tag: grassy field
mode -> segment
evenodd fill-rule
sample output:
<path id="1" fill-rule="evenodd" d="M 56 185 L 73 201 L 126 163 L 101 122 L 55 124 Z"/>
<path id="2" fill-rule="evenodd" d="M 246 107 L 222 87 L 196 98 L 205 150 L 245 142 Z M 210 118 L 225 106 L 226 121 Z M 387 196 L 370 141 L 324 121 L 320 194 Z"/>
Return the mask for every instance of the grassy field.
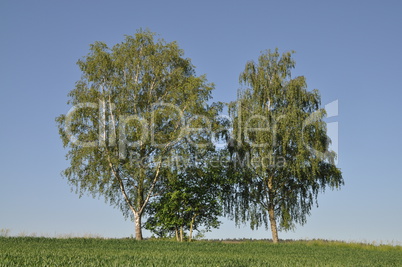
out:
<path id="1" fill-rule="evenodd" d="M 172 241 L 145 240 L 140 242 L 130 239 L 111 239 L 77 238 L 64 239 L 50 238 L 20 237 L 0 237 L 0 266 L 151 266 L 402 266 L 402 247 L 365 245 L 337 242 L 315 241 L 302 241 L 284 242 L 277 245 L 264 241 L 223 242 L 213 241 L 199 241 L 188 243 L 180 243 Z"/>

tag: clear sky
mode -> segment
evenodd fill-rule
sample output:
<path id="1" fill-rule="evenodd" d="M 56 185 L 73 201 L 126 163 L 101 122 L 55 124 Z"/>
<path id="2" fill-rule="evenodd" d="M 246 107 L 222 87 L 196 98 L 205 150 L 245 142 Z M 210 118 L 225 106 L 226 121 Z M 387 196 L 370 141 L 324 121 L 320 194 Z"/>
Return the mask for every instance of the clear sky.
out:
<path id="1" fill-rule="evenodd" d="M 324 105 L 338 99 L 339 115 L 329 120 L 339 124 L 339 166 L 343 172 L 345 186 L 339 191 L 329 191 L 319 196 L 319 208 L 314 208 L 305 226 L 298 226 L 294 232 L 280 233 L 280 238 L 318 238 L 363 241 L 402 242 L 402 158 L 401 123 L 402 107 L 402 1 L 122 1 L 2 1 L 0 3 L 0 76 L 0 228 L 9 228 L 14 235 L 21 233 L 54 236 L 64 234 L 97 234 L 107 237 L 126 237 L 134 233 L 133 223 L 124 219 L 120 212 L 99 199 L 84 196 L 80 200 L 59 173 L 68 165 L 56 128 L 55 117 L 68 111 L 67 95 L 81 75 L 75 61 L 88 53 L 89 45 L 96 41 L 103 41 L 112 46 L 142 27 L 155 32 L 168 41 L 177 41 L 196 67 L 197 74 L 207 74 L 208 80 L 215 83 L 214 101 L 230 101 L 235 99 L 239 74 L 248 60 L 257 59 L 260 51 L 277 47 L 282 51 L 295 50 L 296 68 L 293 75 L 305 75 L 310 89 L 319 88 Z M 265 230 L 251 231 L 247 227 L 235 228 L 232 222 L 224 220 L 224 224 L 207 235 L 208 238 L 271 238 L 270 232 Z"/>

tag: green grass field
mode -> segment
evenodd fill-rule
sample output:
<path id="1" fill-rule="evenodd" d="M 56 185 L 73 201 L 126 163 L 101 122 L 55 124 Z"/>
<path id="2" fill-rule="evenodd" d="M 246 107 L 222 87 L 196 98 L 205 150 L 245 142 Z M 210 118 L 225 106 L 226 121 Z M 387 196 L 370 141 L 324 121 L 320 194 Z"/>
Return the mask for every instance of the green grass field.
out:
<path id="1" fill-rule="evenodd" d="M 154 240 L 136 241 L 132 239 L 111 239 L 77 238 L 64 239 L 50 238 L 20 237 L 0 237 L 0 266 L 151 266 L 402 266 L 402 246 L 380 246 L 320 241 L 300 241 L 284 242 L 277 245 L 264 241 L 221 242 L 215 241 L 199 241 L 188 243 L 180 243 L 173 241 L 162 241 Z"/>

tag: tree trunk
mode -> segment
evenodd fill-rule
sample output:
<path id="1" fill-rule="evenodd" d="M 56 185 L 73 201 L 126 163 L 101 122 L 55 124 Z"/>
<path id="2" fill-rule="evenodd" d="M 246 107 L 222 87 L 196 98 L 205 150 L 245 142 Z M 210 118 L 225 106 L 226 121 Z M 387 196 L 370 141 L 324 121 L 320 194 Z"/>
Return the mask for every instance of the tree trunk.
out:
<path id="1" fill-rule="evenodd" d="M 180 229 L 180 242 L 183 242 L 183 234 L 184 234 L 183 230 L 183 226 L 181 226 Z"/>
<path id="2" fill-rule="evenodd" d="M 275 244 L 279 242 L 277 227 L 275 215 L 275 195 L 273 185 L 273 178 L 271 175 L 268 180 L 268 199 L 269 203 L 268 204 L 268 208 L 269 218 L 272 236 L 273 243 L 275 243 Z"/>
<path id="3" fill-rule="evenodd" d="M 179 232 L 177 226 L 175 229 L 176 241 L 179 241 Z"/>
<path id="4" fill-rule="evenodd" d="M 190 226 L 189 237 L 189 242 L 193 241 L 192 240 L 193 227 L 195 220 L 195 219 L 197 215 L 196 213 L 192 218 Z"/>
<path id="5" fill-rule="evenodd" d="M 143 240 L 142 232 L 141 221 L 142 214 L 138 213 L 136 213 L 134 214 L 135 220 L 135 226 L 136 240 Z"/>
<path id="6" fill-rule="evenodd" d="M 276 243 L 275 244 L 279 242 L 277 228 L 276 220 L 275 218 L 274 205 L 270 204 L 268 208 L 269 217 L 271 230 L 272 235 L 273 243 Z"/>

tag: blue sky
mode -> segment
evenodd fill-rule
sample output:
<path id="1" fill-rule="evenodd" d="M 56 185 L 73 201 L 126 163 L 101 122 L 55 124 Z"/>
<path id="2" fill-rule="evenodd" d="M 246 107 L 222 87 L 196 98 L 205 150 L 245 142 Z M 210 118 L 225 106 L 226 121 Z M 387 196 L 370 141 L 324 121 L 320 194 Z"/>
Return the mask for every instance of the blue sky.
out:
<path id="1" fill-rule="evenodd" d="M 142 27 L 158 33 L 167 41 L 177 41 L 196 67 L 197 74 L 207 74 L 208 80 L 216 85 L 214 101 L 230 101 L 235 99 L 239 74 L 248 60 L 257 59 L 261 50 L 278 48 L 281 52 L 295 49 L 296 68 L 293 76 L 305 75 L 310 89 L 318 88 L 321 92 L 323 105 L 338 99 L 340 113 L 329 122 L 339 122 L 339 166 L 343 171 L 345 186 L 339 191 L 329 191 L 319 196 L 319 208 L 314 208 L 305 226 L 298 226 L 294 232 L 280 233 L 280 238 L 317 238 L 364 241 L 402 242 L 402 177 L 400 169 L 402 163 L 401 142 L 402 88 L 402 3 L 397 1 L 280 1 L 208 1 L 0 1 L 0 28 L 1 36 L 0 67 L 0 228 L 10 228 L 11 234 L 34 233 L 38 235 L 83 234 L 90 233 L 110 237 L 124 237 L 133 234 L 133 223 L 125 220 L 119 211 L 111 207 L 102 200 L 84 196 L 80 200 L 59 173 L 68 165 L 53 118 L 68 111 L 67 95 L 81 75 L 75 61 L 88 53 L 89 44 L 100 40 L 112 46 Z M 207 234 L 207 238 L 270 238 L 270 232 L 265 230 L 251 231 L 247 227 L 235 228 L 233 223 L 225 220 L 220 229 Z"/>

